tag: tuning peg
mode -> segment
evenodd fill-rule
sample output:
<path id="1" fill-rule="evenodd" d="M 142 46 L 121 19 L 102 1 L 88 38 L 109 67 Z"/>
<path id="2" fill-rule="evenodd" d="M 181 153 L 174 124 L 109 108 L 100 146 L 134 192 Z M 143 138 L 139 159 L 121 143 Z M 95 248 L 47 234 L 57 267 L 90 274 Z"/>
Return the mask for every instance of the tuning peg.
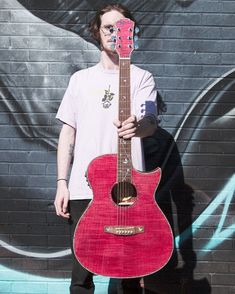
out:
<path id="1" fill-rule="evenodd" d="M 114 36 L 112 36 L 111 39 L 112 41 L 116 41 L 116 37 Z"/>
<path id="2" fill-rule="evenodd" d="M 137 40 L 138 42 L 138 38 L 139 39 L 137 35 L 135 35 L 134 38 L 135 43 Z"/>
<path id="3" fill-rule="evenodd" d="M 136 41 L 134 44 L 134 48 L 136 51 L 139 47 Z"/>
<path id="4" fill-rule="evenodd" d="M 117 28 L 113 27 L 109 29 L 109 31 L 111 34 L 116 31 L 117 31 Z"/>
<path id="5" fill-rule="evenodd" d="M 139 27 L 135 27 L 135 34 L 138 34 L 140 30 Z"/>
<path id="6" fill-rule="evenodd" d="M 110 47 L 113 51 L 115 48 L 115 44 L 111 44 Z"/>

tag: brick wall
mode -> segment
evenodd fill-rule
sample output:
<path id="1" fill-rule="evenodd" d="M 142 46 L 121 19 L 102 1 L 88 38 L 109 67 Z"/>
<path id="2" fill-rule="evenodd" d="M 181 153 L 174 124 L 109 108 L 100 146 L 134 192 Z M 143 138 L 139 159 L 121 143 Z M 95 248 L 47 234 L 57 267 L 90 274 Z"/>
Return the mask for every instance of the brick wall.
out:
<path id="1" fill-rule="evenodd" d="M 132 55 L 134 63 L 152 72 L 156 80 L 160 100 L 165 102 L 167 110 L 160 115 L 160 128 L 154 137 L 145 140 L 146 159 L 149 169 L 160 165 L 163 170 L 163 179 L 157 195 L 159 203 L 171 222 L 176 238 L 176 251 L 168 267 L 147 279 L 145 285 L 148 291 L 163 293 L 189 293 L 231 294 L 235 292 L 234 271 L 234 201 L 233 197 L 235 182 L 234 175 L 235 151 L 234 122 L 235 16 L 235 1 L 182 0 L 176 1 L 127 1 L 121 1 L 133 11 L 141 30 L 140 48 Z M 87 33 L 86 25 L 99 5 L 109 1 L 60 1 L 0 0 L 0 69 L 1 79 L 0 90 L 1 100 L 0 113 L 0 231 L 1 293 L 56 293 L 66 293 L 67 289 L 70 265 L 67 223 L 55 216 L 53 205 L 56 173 L 56 146 L 60 125 L 53 119 L 71 74 L 79 69 L 88 67 L 99 60 L 99 52 Z M 101 294 L 106 291 L 108 280 L 98 276 L 96 282 Z"/>

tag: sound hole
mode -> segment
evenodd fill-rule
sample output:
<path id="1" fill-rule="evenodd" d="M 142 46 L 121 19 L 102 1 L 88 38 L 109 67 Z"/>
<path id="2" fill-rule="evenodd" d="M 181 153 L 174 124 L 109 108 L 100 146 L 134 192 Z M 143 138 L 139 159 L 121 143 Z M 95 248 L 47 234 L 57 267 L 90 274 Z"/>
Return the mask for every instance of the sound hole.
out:
<path id="1" fill-rule="evenodd" d="M 120 182 L 116 184 L 115 184 L 112 190 L 112 198 L 115 203 L 120 206 L 128 206 L 132 205 L 135 201 L 137 196 L 136 188 L 129 182 Z"/>

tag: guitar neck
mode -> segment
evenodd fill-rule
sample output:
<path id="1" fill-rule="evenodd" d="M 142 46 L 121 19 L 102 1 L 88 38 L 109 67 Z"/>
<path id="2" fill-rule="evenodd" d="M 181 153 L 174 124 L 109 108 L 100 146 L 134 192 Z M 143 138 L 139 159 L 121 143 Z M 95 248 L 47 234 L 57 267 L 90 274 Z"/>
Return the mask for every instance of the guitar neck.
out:
<path id="1" fill-rule="evenodd" d="M 130 115 L 131 111 L 130 106 L 130 59 L 128 58 L 120 58 L 119 65 L 119 120 L 122 121 L 126 120 Z"/>
<path id="2" fill-rule="evenodd" d="M 131 110 L 130 87 L 130 58 L 120 58 L 119 61 L 119 120 L 122 122 L 126 120 L 131 114 Z M 126 140 L 119 138 L 118 141 L 118 165 L 117 176 L 118 182 L 126 181 L 131 182 L 131 172 L 132 168 L 131 153 L 131 140 Z"/>

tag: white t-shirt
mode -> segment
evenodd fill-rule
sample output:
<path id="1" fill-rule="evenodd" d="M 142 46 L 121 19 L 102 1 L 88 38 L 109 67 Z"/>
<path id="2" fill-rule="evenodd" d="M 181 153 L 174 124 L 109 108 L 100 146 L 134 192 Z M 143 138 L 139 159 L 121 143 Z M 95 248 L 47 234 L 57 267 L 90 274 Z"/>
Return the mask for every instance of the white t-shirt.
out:
<path id="1" fill-rule="evenodd" d="M 96 157 L 105 154 L 112 154 L 117 153 L 117 148 L 118 140 L 116 127 L 114 126 L 113 122 L 118 116 L 119 74 L 119 70 L 105 70 L 99 62 L 98 64 L 87 69 L 80 70 L 72 75 L 67 89 L 57 113 L 56 118 L 76 129 L 76 135 L 74 153 L 74 159 L 69 182 L 70 200 L 81 199 L 90 199 L 93 197 L 91 188 L 89 187 L 85 176 L 89 163 Z M 147 115 L 152 115 L 156 116 L 156 93 L 154 79 L 150 73 L 134 65 L 131 65 L 131 112 L 139 119 Z M 132 162 L 134 167 L 139 170 L 144 170 L 144 165 L 141 139 L 136 137 L 132 139 Z"/>

